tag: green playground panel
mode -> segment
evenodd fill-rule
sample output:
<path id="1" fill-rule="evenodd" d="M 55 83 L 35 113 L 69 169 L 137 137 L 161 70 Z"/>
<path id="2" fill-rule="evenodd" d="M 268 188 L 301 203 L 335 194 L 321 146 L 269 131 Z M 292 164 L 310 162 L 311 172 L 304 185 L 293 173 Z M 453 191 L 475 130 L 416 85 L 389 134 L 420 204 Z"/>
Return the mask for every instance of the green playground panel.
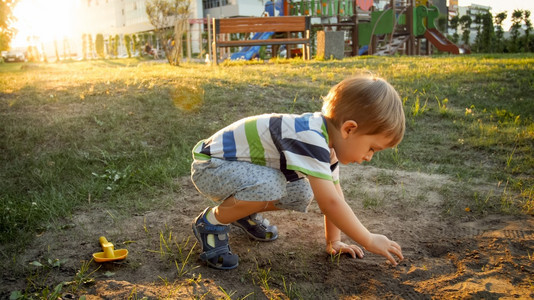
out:
<path id="1" fill-rule="evenodd" d="M 369 45 L 371 38 L 371 34 L 374 28 L 374 35 L 390 34 L 394 28 L 395 19 L 392 8 L 385 11 L 375 11 L 371 13 L 371 22 L 363 23 L 358 23 L 358 42 L 359 46 Z"/>
<path id="2" fill-rule="evenodd" d="M 358 42 L 359 46 L 369 45 L 371 38 L 371 34 L 374 28 L 374 35 L 390 34 L 393 30 L 395 22 L 395 18 L 391 9 L 385 12 L 383 11 L 375 11 L 371 13 L 371 23 L 358 23 Z M 414 17 L 411 25 L 413 26 L 415 36 L 423 36 L 427 28 L 432 29 L 436 29 L 435 21 L 439 16 L 439 9 L 435 6 L 428 7 L 422 6 L 418 6 L 412 9 Z M 405 25 L 407 21 L 406 14 L 402 14 L 396 17 L 399 25 Z"/>

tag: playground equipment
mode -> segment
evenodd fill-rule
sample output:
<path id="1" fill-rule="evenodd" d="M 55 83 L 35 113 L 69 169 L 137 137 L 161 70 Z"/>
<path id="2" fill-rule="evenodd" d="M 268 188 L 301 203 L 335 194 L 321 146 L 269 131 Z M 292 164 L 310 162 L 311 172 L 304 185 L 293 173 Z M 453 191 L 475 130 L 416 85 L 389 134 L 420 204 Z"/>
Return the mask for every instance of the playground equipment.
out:
<path id="1" fill-rule="evenodd" d="M 432 49 L 431 44 L 440 51 L 456 54 L 468 54 L 470 51 L 456 45 L 447 39 L 436 27 L 435 23 L 440 14 L 439 9 L 435 6 L 428 6 L 427 0 L 391 0 L 382 10 L 374 9 L 374 0 L 304 0 L 298 1 L 278 0 L 274 2 L 267 1 L 264 12 L 265 18 L 273 18 L 277 12 L 279 16 L 306 16 L 311 18 L 312 28 L 334 31 L 345 31 L 345 56 L 353 56 L 365 54 L 374 55 L 392 55 L 397 53 L 411 55 L 430 54 Z M 257 56 L 261 45 L 271 45 L 267 42 L 272 40 L 278 31 L 250 31 L 253 35 L 251 39 L 239 42 L 232 41 L 234 45 L 247 46 L 231 56 L 232 59 L 250 59 Z M 251 21 L 251 26 L 258 22 Z"/>
<path id="2" fill-rule="evenodd" d="M 436 27 L 435 22 L 439 15 L 439 9 L 435 6 L 428 6 L 427 0 L 391 0 L 383 10 L 375 10 L 373 6 L 373 0 L 304 0 L 290 2 L 289 9 L 289 15 L 308 15 L 314 17 L 321 18 L 321 23 L 312 25 L 318 27 L 327 27 L 331 30 L 342 30 L 349 33 L 347 43 L 351 48 L 348 52 L 349 56 L 360 54 L 360 48 L 368 47 L 367 54 L 390 55 L 400 52 L 409 55 L 420 55 L 422 47 L 426 50 L 426 54 L 430 54 L 430 43 L 435 46 L 438 50 L 455 54 L 470 53 L 468 49 L 464 49 L 449 41 Z"/>

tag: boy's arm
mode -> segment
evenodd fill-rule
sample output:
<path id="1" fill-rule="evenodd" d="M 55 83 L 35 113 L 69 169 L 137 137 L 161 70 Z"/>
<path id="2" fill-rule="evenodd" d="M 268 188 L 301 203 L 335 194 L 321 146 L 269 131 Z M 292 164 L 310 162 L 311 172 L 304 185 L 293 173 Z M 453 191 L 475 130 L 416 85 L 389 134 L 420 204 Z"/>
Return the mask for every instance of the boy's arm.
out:
<path id="1" fill-rule="evenodd" d="M 336 189 L 333 182 L 312 176 L 308 176 L 315 197 L 321 210 L 326 217 L 325 224 L 330 235 L 335 235 L 336 233 L 332 226 L 334 226 L 343 232 L 349 237 L 371 252 L 385 256 L 392 264 L 396 265 L 397 263 L 392 254 L 397 256 L 399 259 L 403 259 L 401 248 L 396 242 L 389 240 L 386 236 L 370 233 L 355 215 L 350 207 Z"/>
<path id="2" fill-rule="evenodd" d="M 356 257 L 363 258 L 364 254 L 363 250 L 359 247 L 355 245 L 349 245 L 341 242 L 341 232 L 325 215 L 324 218 L 325 233 L 326 245 L 326 252 L 333 255 L 340 253 L 348 253 L 354 258 Z M 335 185 L 336 191 L 341 198 L 344 199 L 344 196 L 340 185 L 339 183 Z"/>

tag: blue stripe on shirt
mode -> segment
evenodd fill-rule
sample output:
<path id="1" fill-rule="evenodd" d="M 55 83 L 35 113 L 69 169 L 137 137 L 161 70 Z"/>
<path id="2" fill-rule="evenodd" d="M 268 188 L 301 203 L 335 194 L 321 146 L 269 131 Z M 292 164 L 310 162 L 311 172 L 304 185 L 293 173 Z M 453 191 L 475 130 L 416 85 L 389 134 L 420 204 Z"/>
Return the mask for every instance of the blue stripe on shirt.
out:
<path id="1" fill-rule="evenodd" d="M 237 159 L 236 150 L 236 146 L 235 142 L 234 133 L 233 131 L 225 131 L 222 136 L 223 148 L 223 157 L 228 160 L 235 160 Z"/>
<path id="2" fill-rule="evenodd" d="M 310 118 L 314 115 L 311 113 L 306 113 L 308 114 L 303 114 L 302 116 L 295 118 L 294 122 L 295 132 L 298 133 L 304 131 L 309 131 L 314 132 L 318 134 L 322 137 L 324 138 L 324 134 L 321 132 L 314 129 L 311 129 L 310 124 Z"/>
<path id="3" fill-rule="evenodd" d="M 312 115 L 313 114 L 305 114 L 301 116 L 296 118 L 295 118 L 294 122 L 295 122 L 294 126 L 297 133 L 300 132 L 305 131 L 310 129 L 309 122 L 309 120 Z"/>

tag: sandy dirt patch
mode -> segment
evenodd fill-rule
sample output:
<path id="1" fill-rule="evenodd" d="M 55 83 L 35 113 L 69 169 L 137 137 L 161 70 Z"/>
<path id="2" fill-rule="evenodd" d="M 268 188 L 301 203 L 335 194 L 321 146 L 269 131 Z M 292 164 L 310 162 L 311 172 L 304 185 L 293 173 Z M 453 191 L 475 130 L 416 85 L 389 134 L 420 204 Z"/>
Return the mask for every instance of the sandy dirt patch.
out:
<path id="1" fill-rule="evenodd" d="M 285 211 L 263 214 L 274 224 L 278 225 L 280 238 L 272 243 L 251 242 L 237 227 L 231 230 L 231 249 L 240 256 L 240 265 L 236 270 L 222 271 L 210 269 L 198 260 L 199 245 L 191 249 L 195 241 L 190 223 L 210 202 L 199 195 L 187 177 L 178 179 L 183 190 L 171 196 L 173 204 L 168 209 L 149 211 L 141 215 L 123 216 L 117 211 L 101 210 L 81 211 L 64 223 L 63 229 L 45 232 L 36 237 L 33 243 L 17 261 L 6 262 L 2 271 L 0 298 L 7 298 L 13 290 L 24 290 L 30 280 L 52 285 L 73 280 L 84 262 L 90 261 L 92 253 L 100 251 L 97 237 L 104 235 L 119 248 L 127 248 L 130 253 L 125 261 L 101 264 L 90 262 L 88 273 L 99 267 L 90 277 L 93 281 L 77 286 L 71 283 L 63 287 L 63 298 L 84 296 L 88 299 L 194 298 L 199 299 L 241 298 L 254 299 L 356 299 L 360 298 L 437 299 L 512 299 L 534 297 L 534 221 L 531 216 L 493 215 L 476 218 L 472 216 L 448 216 L 443 214 L 445 199 L 439 191 L 442 186 L 454 184 L 447 176 L 385 170 L 367 166 L 342 167 L 342 182 L 347 200 L 362 222 L 373 232 L 384 234 L 401 244 L 405 258 L 397 267 L 390 266 L 384 258 L 367 252 L 364 259 L 352 259 L 346 256 L 332 257 L 324 253 L 323 219 L 316 203 L 312 204 L 308 213 Z M 46 265 L 47 259 L 62 261 L 58 267 L 34 267 L 31 262 L 38 261 Z M 165 242 L 170 245 L 167 252 Z"/>

